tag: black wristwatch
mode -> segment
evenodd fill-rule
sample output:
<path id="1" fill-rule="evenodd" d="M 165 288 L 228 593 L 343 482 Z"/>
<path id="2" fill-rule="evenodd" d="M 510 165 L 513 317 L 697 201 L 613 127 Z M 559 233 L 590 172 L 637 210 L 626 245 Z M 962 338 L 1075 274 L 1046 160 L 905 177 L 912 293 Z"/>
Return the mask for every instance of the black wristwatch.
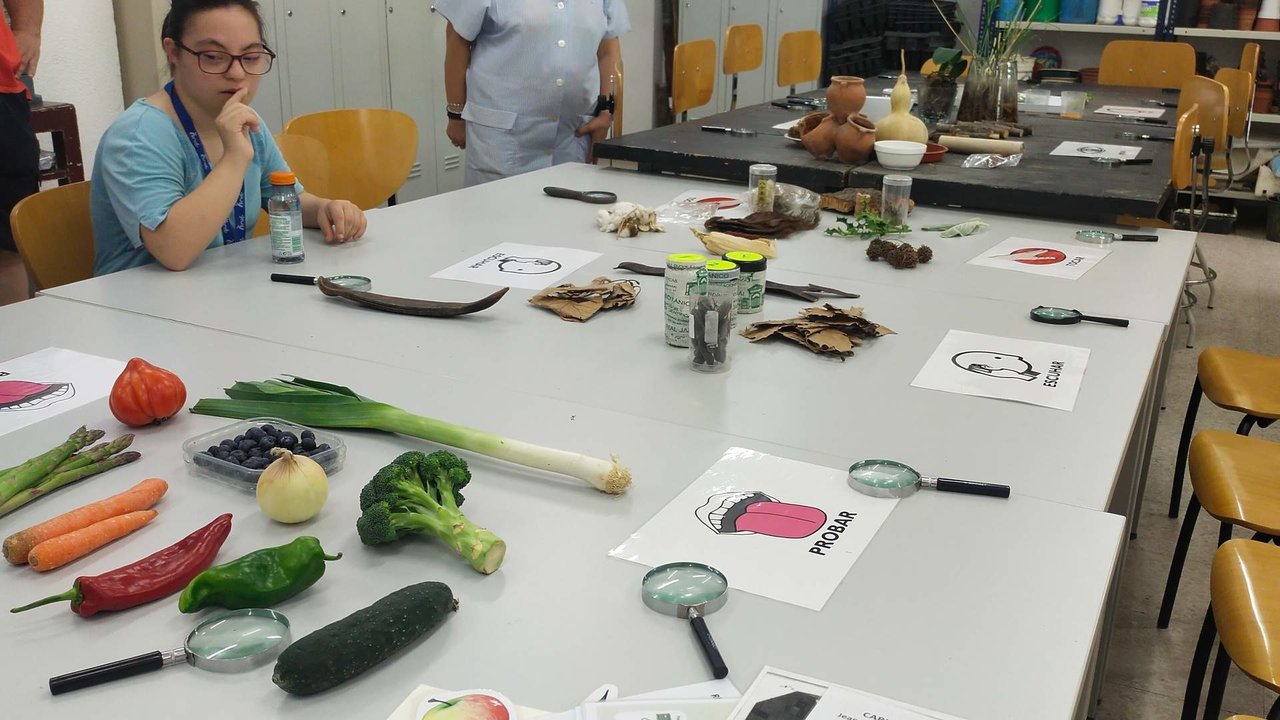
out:
<path id="1" fill-rule="evenodd" d="M 615 108 L 615 96 L 611 94 L 607 96 L 603 95 L 598 96 L 595 108 L 592 114 L 594 116 L 598 116 L 605 111 L 614 112 Z"/>
<path id="2" fill-rule="evenodd" d="M 463 116 L 462 113 L 458 112 L 447 111 L 446 113 L 448 120 L 463 120 Z"/>

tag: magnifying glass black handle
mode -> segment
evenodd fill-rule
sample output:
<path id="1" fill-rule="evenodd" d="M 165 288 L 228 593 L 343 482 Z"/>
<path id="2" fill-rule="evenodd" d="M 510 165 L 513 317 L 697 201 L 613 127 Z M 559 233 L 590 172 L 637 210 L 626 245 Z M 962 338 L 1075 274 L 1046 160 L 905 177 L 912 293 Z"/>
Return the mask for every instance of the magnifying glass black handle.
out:
<path id="1" fill-rule="evenodd" d="M 1121 327 L 1128 327 L 1130 323 L 1129 319 L 1117 318 L 1111 318 L 1087 315 L 1080 315 L 1081 320 Z"/>
<path id="2" fill-rule="evenodd" d="M 149 653 L 54 677 L 49 680 L 50 694 L 57 695 L 97 685 L 162 669 L 165 665 L 163 655 L 159 650 Z"/>
<path id="3" fill-rule="evenodd" d="M 946 478 L 937 478 L 936 489 L 940 491 L 980 495 L 993 497 L 1008 498 L 1010 494 L 1010 486 L 991 483 L 984 483 Z"/>
<path id="4" fill-rule="evenodd" d="M 707 626 L 704 618 L 695 611 L 691 610 L 689 618 L 692 629 L 712 670 L 714 679 L 722 679 L 727 677 L 729 671 Z"/>
<path id="5" fill-rule="evenodd" d="M 312 276 L 286 274 L 278 273 L 271 273 L 271 281 L 276 282 L 307 285 L 312 285 L 316 284 L 316 277 Z"/>
<path id="6" fill-rule="evenodd" d="M 1150 242 L 1157 242 L 1159 239 L 1158 235 L 1150 234 L 1120 234 L 1115 237 L 1116 240 L 1127 241 Z"/>

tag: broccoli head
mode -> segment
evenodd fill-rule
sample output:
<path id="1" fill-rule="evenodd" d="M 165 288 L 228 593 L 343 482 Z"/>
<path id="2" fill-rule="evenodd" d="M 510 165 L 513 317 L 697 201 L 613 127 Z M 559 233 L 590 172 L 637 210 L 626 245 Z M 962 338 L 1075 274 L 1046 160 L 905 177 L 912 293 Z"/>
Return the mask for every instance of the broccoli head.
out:
<path id="1" fill-rule="evenodd" d="M 458 509 L 464 499 L 460 490 L 470 482 L 471 474 L 465 461 L 449 452 L 441 451 L 428 454 L 412 450 L 403 454 L 382 469 L 362 488 L 360 496 L 361 517 L 357 521 L 357 530 L 362 542 L 369 545 L 386 544 L 411 535 L 434 537 L 447 543 L 463 556 L 479 571 L 487 574 L 496 570 L 505 554 L 505 543 L 490 532 L 471 523 Z"/>

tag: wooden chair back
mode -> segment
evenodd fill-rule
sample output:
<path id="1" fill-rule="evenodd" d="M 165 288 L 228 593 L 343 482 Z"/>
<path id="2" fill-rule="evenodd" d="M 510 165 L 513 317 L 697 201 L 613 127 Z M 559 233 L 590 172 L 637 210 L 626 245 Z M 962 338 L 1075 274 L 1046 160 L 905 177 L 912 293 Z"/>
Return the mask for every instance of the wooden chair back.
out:
<path id="1" fill-rule="evenodd" d="M 1252 74 L 1244 70 L 1233 68 L 1221 68 L 1213 79 L 1227 87 L 1228 96 L 1228 106 L 1227 133 L 1230 138 L 1244 138 L 1251 108 L 1254 85 L 1254 78 Z"/>
<path id="2" fill-rule="evenodd" d="M 406 181 L 416 160 L 418 144 L 418 129 L 412 117 L 403 112 L 381 108 L 361 108 L 324 111 L 295 117 L 286 124 L 283 134 L 307 136 L 320 142 L 327 151 L 329 166 L 336 170 L 330 173 L 328 186 L 331 199 L 347 199 L 365 211 L 388 201 Z"/>
<path id="3" fill-rule="evenodd" d="M 1175 189 L 1184 190 L 1192 185 L 1195 170 L 1191 155 L 1191 151 L 1196 137 L 1199 131 L 1199 108 L 1198 104 L 1193 104 L 1188 108 L 1180 112 L 1176 126 L 1175 137 L 1173 147 L 1173 159 L 1171 171 L 1171 182 Z"/>
<path id="4" fill-rule="evenodd" d="M 1276 692 L 1280 692 L 1280 588 L 1274 580 L 1280 576 L 1280 547 L 1252 540 L 1236 539 L 1224 543 L 1215 553 L 1211 567 L 1210 590 L 1212 612 L 1221 641 L 1232 661 L 1253 680 Z"/>
<path id="5" fill-rule="evenodd" d="M 1196 61 L 1194 48 L 1188 43 L 1127 40 L 1110 41 L 1104 48 L 1099 65 L 1098 83 L 1104 85 L 1118 85 L 1159 88 L 1179 88 L 1189 78 L 1195 75 Z"/>
<path id="6" fill-rule="evenodd" d="M 752 71 L 760 67 L 763 63 L 764 43 L 763 28 L 757 24 L 741 24 L 730 26 L 726 29 L 722 62 L 722 71 L 726 76 Z"/>
<path id="7" fill-rule="evenodd" d="M 1239 69 L 1248 72 L 1256 78 L 1259 60 L 1260 50 L 1259 44 L 1255 42 L 1248 42 L 1243 47 Z"/>
<path id="8" fill-rule="evenodd" d="M 91 278 L 94 274 L 94 239 L 90 208 L 91 181 L 85 181 L 51 188 L 24 198 L 13 207 L 9 219 L 17 248 L 28 275 L 37 290 L 43 290 Z"/>
<path id="9" fill-rule="evenodd" d="M 330 186 L 330 168 L 328 151 L 323 143 L 311 136 L 283 133 L 275 136 L 276 143 L 290 169 L 307 192 L 321 197 L 330 198 L 335 197 Z"/>
<path id="10" fill-rule="evenodd" d="M 822 49 L 821 34 L 815 30 L 803 30 L 784 33 L 779 42 L 777 65 L 777 86 L 782 87 L 793 87 L 799 84 L 817 81 L 821 75 Z"/>
<path id="11" fill-rule="evenodd" d="M 939 66 L 930 58 L 923 63 L 920 69 L 921 75 L 928 75 L 937 71 Z M 972 56 L 965 54 L 967 55 L 963 55 L 963 59 L 970 62 L 966 66 L 960 77 L 967 77 L 969 71 L 969 67 L 972 63 Z"/>
<path id="12" fill-rule="evenodd" d="M 1183 83 L 1179 98 L 1178 109 L 1179 116 L 1193 105 L 1199 105 L 1199 117 L 1200 137 L 1211 138 L 1215 141 L 1214 154 L 1225 152 L 1228 135 L 1228 121 L 1230 102 L 1229 90 L 1224 84 L 1212 79 L 1200 76 L 1192 76 Z"/>
<path id="13" fill-rule="evenodd" d="M 689 110 L 707 104 L 712 99 L 716 77 L 716 45 L 713 39 L 700 39 L 677 44 L 674 50 L 672 77 L 672 109 L 674 114 L 680 117 Z"/>

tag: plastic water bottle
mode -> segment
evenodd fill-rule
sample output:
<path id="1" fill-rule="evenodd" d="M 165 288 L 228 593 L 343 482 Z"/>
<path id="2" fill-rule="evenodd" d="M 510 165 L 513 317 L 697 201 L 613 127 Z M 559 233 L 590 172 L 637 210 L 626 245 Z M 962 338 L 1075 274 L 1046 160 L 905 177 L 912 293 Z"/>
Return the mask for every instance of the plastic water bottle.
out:
<path id="1" fill-rule="evenodd" d="M 271 172 L 270 177 L 272 191 L 268 203 L 268 210 L 273 262 L 289 264 L 302 262 L 305 258 L 302 237 L 303 230 L 301 204 L 295 188 L 296 177 L 292 172 Z"/>
<path id="2" fill-rule="evenodd" d="M 1158 21 L 1160 5 L 1160 0 L 1142 0 L 1139 11 L 1138 21 L 1138 25 L 1142 27 L 1153 28 L 1158 25 Z"/>

